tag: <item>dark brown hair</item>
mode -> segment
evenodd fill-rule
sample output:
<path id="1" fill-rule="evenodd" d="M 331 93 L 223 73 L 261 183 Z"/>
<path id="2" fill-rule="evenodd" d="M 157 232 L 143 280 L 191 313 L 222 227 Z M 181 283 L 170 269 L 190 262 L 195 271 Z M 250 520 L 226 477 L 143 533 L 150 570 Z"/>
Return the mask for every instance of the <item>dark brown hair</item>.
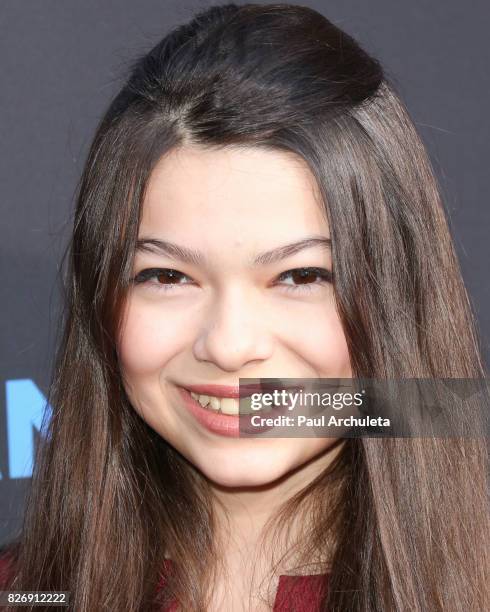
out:
<path id="1" fill-rule="evenodd" d="M 318 182 L 331 230 L 336 302 L 348 344 L 354 377 L 383 378 L 484 377 L 477 336 L 436 183 L 426 153 L 405 108 L 377 62 L 350 37 L 313 9 L 286 4 L 237 6 L 231 4 L 209 8 L 169 34 L 133 66 L 129 78 L 99 124 L 81 180 L 67 271 L 67 310 L 49 400 L 54 409 L 46 440 L 39 448 L 22 539 L 15 550 L 17 572 L 13 584 L 18 590 L 70 590 L 76 612 L 100 610 L 149 611 L 156 607 L 155 592 L 166 551 L 175 562 L 175 570 L 162 595 L 179 599 L 183 610 L 204 610 L 214 557 L 213 516 L 206 480 L 136 414 L 124 392 L 117 360 L 116 341 L 129 282 L 145 186 L 156 162 L 173 148 L 189 143 L 205 147 L 259 147 L 290 152 L 304 159 Z M 315 525 L 302 545 L 307 557 L 334 541 L 325 611 L 464 612 L 490 609 L 488 590 L 489 523 L 485 445 L 481 439 L 347 439 L 335 465 L 290 502 L 284 514 L 311 507 Z"/>

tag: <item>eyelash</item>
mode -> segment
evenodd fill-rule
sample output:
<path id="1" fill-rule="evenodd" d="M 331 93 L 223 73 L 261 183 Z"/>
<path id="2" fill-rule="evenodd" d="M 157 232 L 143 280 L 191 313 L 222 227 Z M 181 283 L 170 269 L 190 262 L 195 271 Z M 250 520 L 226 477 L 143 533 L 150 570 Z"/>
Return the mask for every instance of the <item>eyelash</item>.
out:
<path id="1" fill-rule="evenodd" d="M 315 285 L 327 283 L 331 283 L 333 279 L 333 273 L 327 269 L 316 267 L 305 267 L 301 268 L 295 268 L 281 273 L 276 279 L 281 280 L 294 273 L 312 273 L 321 279 L 319 283 L 313 283 L 294 285 L 286 285 L 286 291 L 291 291 L 297 293 L 308 293 L 312 291 L 311 285 Z M 188 277 L 174 269 L 162 268 L 149 268 L 141 271 L 132 279 L 132 283 L 136 285 L 146 284 L 153 285 L 157 291 L 172 291 L 175 286 L 181 284 L 188 284 L 186 283 L 168 283 L 167 285 L 159 283 L 149 283 L 150 279 L 163 273 L 173 275 L 177 280 Z"/>

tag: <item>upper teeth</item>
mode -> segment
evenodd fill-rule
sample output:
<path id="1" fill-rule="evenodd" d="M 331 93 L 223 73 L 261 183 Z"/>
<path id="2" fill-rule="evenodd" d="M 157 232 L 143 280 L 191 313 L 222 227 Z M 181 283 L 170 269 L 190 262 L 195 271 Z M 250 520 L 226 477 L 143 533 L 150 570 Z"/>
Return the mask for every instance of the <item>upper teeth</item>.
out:
<path id="1" fill-rule="evenodd" d="M 200 403 L 202 407 L 208 408 L 216 411 L 220 411 L 225 414 L 231 415 L 248 414 L 255 412 L 251 407 L 250 397 L 242 397 L 240 401 L 238 398 L 224 398 L 198 394 L 194 392 L 191 392 L 191 396 Z M 267 412 L 271 410 L 271 406 L 262 406 L 261 411 Z"/>

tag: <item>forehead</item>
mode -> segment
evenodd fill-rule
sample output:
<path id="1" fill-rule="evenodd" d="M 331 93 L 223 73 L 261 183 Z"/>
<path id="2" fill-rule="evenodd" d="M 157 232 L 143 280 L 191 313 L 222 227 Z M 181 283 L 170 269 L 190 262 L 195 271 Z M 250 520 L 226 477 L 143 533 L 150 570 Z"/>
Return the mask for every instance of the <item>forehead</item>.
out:
<path id="1" fill-rule="evenodd" d="M 153 233 L 161 231 L 175 235 L 187 228 L 216 233 L 222 230 L 239 233 L 245 237 L 252 231 L 256 235 L 262 231 L 269 235 L 289 234 L 293 231 L 327 231 L 328 227 L 317 184 L 310 170 L 302 159 L 290 153 L 256 148 L 239 148 L 215 149 L 187 145 L 171 151 L 158 162 L 150 176 L 143 205 L 140 233 Z"/>

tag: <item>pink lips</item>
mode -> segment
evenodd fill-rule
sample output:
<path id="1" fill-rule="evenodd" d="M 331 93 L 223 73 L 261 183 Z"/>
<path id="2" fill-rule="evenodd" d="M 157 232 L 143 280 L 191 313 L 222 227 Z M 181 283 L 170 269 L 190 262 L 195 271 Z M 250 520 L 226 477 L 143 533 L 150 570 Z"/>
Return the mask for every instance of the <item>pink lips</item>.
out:
<path id="1" fill-rule="evenodd" d="M 219 435 L 231 437 L 238 437 L 239 433 L 239 416 L 235 415 L 227 415 L 209 410 L 202 407 L 200 403 L 192 397 L 190 391 L 205 395 L 216 395 L 216 389 L 211 393 L 212 385 L 198 386 L 199 390 L 194 386 L 189 388 L 190 390 L 181 387 L 177 387 L 183 399 L 187 408 L 200 424 L 208 430 Z M 239 396 L 221 395 L 218 397 L 237 397 Z M 206 388 L 206 391 L 201 390 Z"/>
<path id="2" fill-rule="evenodd" d="M 253 415 L 228 415 L 203 408 L 199 402 L 192 397 L 191 392 L 203 395 L 236 399 L 249 396 L 254 393 L 262 393 L 273 390 L 278 385 L 261 384 L 233 386 L 207 384 L 203 385 L 187 385 L 186 388 L 177 386 L 179 392 L 187 409 L 204 428 L 216 434 L 229 437 L 239 437 L 240 428 L 244 433 L 258 434 L 271 428 L 266 426 L 254 427 L 250 424 Z M 267 416 L 273 416 L 272 412 L 279 415 L 285 411 L 279 408 L 274 408 Z M 287 390 L 300 390 L 300 387 L 288 387 Z"/>

